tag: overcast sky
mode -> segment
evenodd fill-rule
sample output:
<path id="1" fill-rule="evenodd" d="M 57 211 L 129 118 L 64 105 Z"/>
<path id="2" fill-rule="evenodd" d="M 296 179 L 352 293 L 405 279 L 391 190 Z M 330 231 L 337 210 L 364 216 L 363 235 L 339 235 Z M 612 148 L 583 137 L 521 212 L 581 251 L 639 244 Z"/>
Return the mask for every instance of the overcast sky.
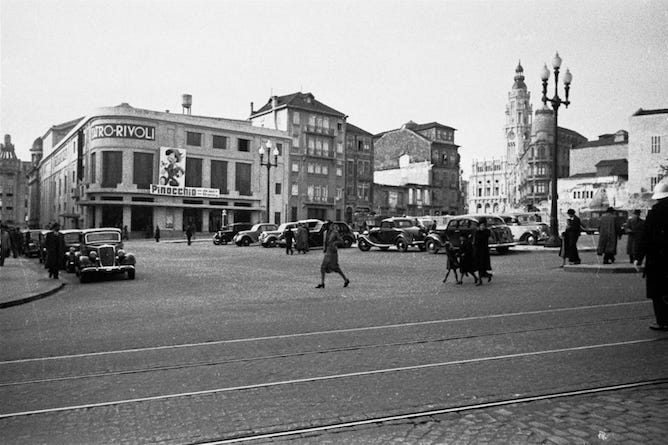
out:
<path id="1" fill-rule="evenodd" d="M 664 0 L 537 1 L 279 0 L 214 1 L 210 0 L 56 0 L 0 0 L 1 34 L 1 134 L 11 134 L 18 157 L 28 161 L 31 143 L 53 125 L 84 116 L 94 108 L 127 102 L 134 107 L 181 113 L 181 94 L 193 94 L 193 114 L 238 119 L 248 118 L 251 100 L 258 109 L 272 94 L 283 95 L 298 91 L 312 92 L 317 99 L 349 116 L 348 121 L 374 134 L 398 127 L 410 120 L 420 123 L 435 121 L 456 128 L 455 141 L 461 148 L 463 167 L 468 173 L 472 159 L 504 155 L 505 106 L 517 63 L 521 60 L 535 111 L 541 104 L 540 70 L 558 52 L 573 75 L 570 108 L 561 108 L 559 124 L 590 138 L 628 128 L 628 118 L 638 109 L 668 108 L 668 3 Z"/>

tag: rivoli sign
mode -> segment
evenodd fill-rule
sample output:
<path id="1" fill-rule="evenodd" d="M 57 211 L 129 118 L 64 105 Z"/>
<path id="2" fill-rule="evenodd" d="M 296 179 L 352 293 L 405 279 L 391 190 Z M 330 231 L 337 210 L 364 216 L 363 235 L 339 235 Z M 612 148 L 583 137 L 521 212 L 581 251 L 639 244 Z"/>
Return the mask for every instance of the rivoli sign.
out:
<path id="1" fill-rule="evenodd" d="M 100 138 L 128 138 L 155 141 L 155 127 L 142 125 L 126 124 L 118 124 L 102 124 L 92 126 L 89 131 L 90 139 L 92 140 Z"/>

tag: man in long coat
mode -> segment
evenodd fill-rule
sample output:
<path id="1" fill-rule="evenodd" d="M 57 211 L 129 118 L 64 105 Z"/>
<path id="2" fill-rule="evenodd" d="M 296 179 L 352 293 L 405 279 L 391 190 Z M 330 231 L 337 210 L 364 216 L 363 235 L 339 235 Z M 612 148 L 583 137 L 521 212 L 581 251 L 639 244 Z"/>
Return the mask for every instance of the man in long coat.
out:
<path id="1" fill-rule="evenodd" d="M 632 264 L 637 257 L 638 249 L 644 226 L 644 220 L 640 216 L 640 210 L 635 210 L 633 216 L 630 217 L 625 227 L 625 231 L 628 235 L 627 246 L 627 253 Z"/>
<path id="2" fill-rule="evenodd" d="M 4 266 L 5 257 L 6 258 L 10 256 L 11 248 L 11 238 L 9 232 L 8 226 L 4 225 L 0 225 L 0 266 Z"/>
<path id="3" fill-rule="evenodd" d="M 658 201 L 648 213 L 638 251 L 638 258 L 633 262 L 636 266 L 640 265 L 645 258 L 646 296 L 652 300 L 657 324 L 649 327 L 655 330 L 668 331 L 668 183 L 660 182 L 655 188 L 652 198 Z"/>
<path id="4" fill-rule="evenodd" d="M 608 207 L 605 214 L 600 219 L 599 237 L 597 251 L 597 255 L 603 255 L 603 264 L 607 264 L 614 263 L 617 250 L 617 240 L 620 235 L 620 229 L 617 224 L 614 212 L 614 208 Z"/>
<path id="5" fill-rule="evenodd" d="M 47 254 L 45 267 L 49 270 L 49 277 L 56 279 L 58 279 L 59 271 L 64 266 L 65 244 L 64 237 L 60 232 L 60 225 L 56 222 L 52 227 L 52 231 L 47 233 L 45 243 Z"/>

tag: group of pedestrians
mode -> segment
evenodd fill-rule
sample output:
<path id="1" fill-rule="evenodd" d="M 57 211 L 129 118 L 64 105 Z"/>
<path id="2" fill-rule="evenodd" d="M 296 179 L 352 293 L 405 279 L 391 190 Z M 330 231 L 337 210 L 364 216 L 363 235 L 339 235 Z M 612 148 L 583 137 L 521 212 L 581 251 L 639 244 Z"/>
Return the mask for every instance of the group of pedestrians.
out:
<path id="1" fill-rule="evenodd" d="M 286 228 L 283 234 L 286 244 L 286 255 L 293 255 L 295 250 L 299 253 L 306 254 L 309 250 L 309 231 L 303 224 L 299 223 L 296 229 L 296 233 L 290 228 Z"/>
<path id="2" fill-rule="evenodd" d="M 5 259 L 11 257 L 16 258 L 23 255 L 23 237 L 18 228 L 16 227 L 10 227 L 4 223 L 0 223 L 0 266 L 3 266 Z"/>
<path id="3" fill-rule="evenodd" d="M 485 217 L 479 219 L 477 230 L 472 234 L 464 235 L 460 237 L 459 244 L 459 249 L 456 251 L 450 242 L 445 242 L 445 248 L 447 259 L 446 275 L 443 280 L 444 284 L 452 271 L 454 274 L 456 284 L 463 284 L 463 277 L 470 275 L 474 278 L 474 285 L 481 286 L 483 282 L 482 279 L 486 278 L 489 283 L 493 276 L 491 272 L 491 260 L 489 252 L 489 243 L 490 231 L 487 227 L 487 221 Z M 459 278 L 458 274 L 458 270 L 461 275 Z"/>

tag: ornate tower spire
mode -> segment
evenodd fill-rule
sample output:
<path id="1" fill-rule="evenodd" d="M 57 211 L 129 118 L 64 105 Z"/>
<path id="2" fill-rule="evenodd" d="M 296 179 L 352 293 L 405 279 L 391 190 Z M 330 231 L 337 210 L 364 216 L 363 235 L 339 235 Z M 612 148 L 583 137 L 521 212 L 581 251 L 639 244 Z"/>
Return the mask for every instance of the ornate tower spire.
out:
<path id="1" fill-rule="evenodd" d="M 17 158 L 14 150 L 14 146 L 11 141 L 11 137 L 9 134 L 5 134 L 4 139 L 4 143 L 0 145 L 0 159 L 5 160 L 16 160 Z"/>

